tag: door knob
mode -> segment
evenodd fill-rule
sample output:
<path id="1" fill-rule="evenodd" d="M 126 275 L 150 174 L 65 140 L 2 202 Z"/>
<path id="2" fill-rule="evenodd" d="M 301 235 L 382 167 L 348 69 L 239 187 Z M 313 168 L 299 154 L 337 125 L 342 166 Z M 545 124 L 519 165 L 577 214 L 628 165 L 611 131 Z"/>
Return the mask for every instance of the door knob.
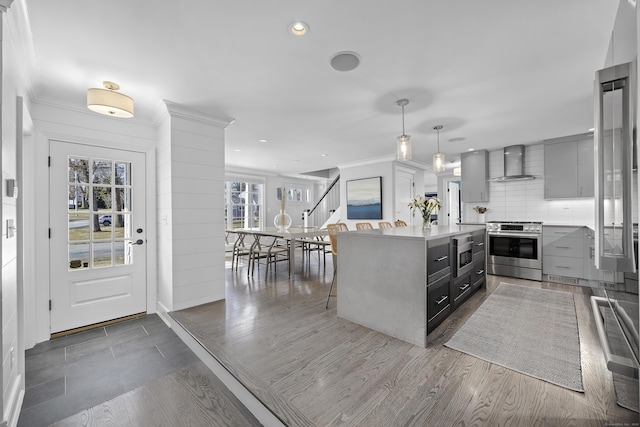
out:
<path id="1" fill-rule="evenodd" d="M 138 240 L 135 241 L 137 242 L 129 242 L 130 245 L 140 245 L 144 244 L 144 241 L 142 239 L 138 239 Z"/>

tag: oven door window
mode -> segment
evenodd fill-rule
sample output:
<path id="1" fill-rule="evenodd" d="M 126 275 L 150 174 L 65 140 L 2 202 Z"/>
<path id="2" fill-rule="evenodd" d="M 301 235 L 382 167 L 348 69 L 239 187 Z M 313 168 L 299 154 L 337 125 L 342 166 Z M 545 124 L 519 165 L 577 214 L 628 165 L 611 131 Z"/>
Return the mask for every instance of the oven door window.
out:
<path id="1" fill-rule="evenodd" d="M 507 257 L 536 260 L 538 255 L 538 247 L 539 241 L 537 237 L 498 236 L 489 236 L 490 240 L 490 255 L 493 256 Z"/>

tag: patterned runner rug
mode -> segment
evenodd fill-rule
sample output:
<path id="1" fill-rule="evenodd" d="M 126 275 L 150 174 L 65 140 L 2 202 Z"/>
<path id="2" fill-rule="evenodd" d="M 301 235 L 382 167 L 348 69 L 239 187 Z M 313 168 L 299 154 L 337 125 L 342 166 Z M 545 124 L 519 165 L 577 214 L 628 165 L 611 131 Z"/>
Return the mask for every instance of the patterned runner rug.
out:
<path id="1" fill-rule="evenodd" d="M 518 372 L 576 391 L 583 392 L 579 335 L 573 294 L 565 292 L 501 283 L 498 287 L 445 345 L 451 348 Z"/>

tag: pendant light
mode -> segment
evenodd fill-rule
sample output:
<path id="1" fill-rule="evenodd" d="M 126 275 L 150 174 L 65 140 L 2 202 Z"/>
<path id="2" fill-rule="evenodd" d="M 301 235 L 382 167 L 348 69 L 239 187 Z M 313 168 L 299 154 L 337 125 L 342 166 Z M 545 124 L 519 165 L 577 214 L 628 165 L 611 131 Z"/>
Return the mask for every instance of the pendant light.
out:
<path id="1" fill-rule="evenodd" d="M 405 161 L 412 159 L 412 152 L 411 141 L 410 136 L 405 134 L 404 119 L 404 107 L 409 103 L 409 99 L 401 99 L 396 102 L 397 105 L 402 107 L 402 135 L 397 137 L 397 160 Z"/>
<path id="2" fill-rule="evenodd" d="M 437 125 L 432 128 L 437 131 L 437 146 L 438 152 L 433 155 L 433 169 L 435 173 L 444 172 L 445 168 L 445 154 L 440 152 L 439 143 L 439 131 L 444 127 L 441 125 Z"/>
<path id="3" fill-rule="evenodd" d="M 88 89 L 87 94 L 87 107 L 91 110 L 98 113 L 114 117 L 129 118 L 134 116 L 134 100 L 128 96 L 121 93 L 117 92 L 120 88 L 118 84 L 104 80 L 103 85 L 106 89 L 92 88 Z"/>

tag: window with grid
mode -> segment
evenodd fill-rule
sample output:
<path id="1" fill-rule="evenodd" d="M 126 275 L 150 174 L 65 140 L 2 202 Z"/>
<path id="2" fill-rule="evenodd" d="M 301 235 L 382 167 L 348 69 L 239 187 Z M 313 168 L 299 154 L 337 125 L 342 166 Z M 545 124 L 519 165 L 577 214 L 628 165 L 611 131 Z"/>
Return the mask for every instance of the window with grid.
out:
<path id="1" fill-rule="evenodd" d="M 241 228 L 258 228 L 263 223 L 261 217 L 263 210 L 261 207 L 262 201 L 263 184 L 250 182 L 238 181 L 225 181 L 225 220 L 226 228 L 230 229 Z"/>

